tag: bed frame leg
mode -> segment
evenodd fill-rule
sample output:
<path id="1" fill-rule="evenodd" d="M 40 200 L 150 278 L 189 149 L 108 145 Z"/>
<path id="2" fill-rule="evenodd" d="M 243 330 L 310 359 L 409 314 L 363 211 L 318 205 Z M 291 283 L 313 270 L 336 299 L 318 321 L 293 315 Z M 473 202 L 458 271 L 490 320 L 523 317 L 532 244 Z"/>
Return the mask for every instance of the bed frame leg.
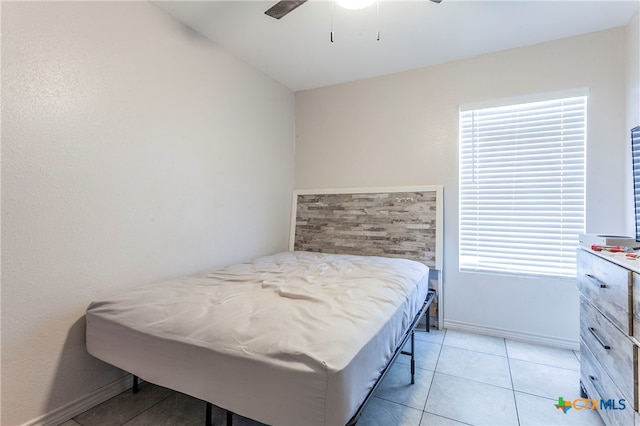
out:
<path id="1" fill-rule="evenodd" d="M 425 329 L 426 332 L 430 332 L 430 316 L 429 309 L 426 310 L 425 319 L 426 319 L 425 324 L 426 322 Z"/>
<path id="2" fill-rule="evenodd" d="M 206 407 L 205 422 L 205 426 L 212 426 L 212 404 L 208 402 L 206 402 Z"/>
<path id="3" fill-rule="evenodd" d="M 206 402 L 206 403 L 205 426 L 212 426 L 212 410 L 213 406 L 211 402 Z M 232 417 L 233 413 L 229 410 L 225 410 L 226 412 L 226 425 L 228 426 L 232 426 L 232 421 L 233 423 Z"/>
<path id="4" fill-rule="evenodd" d="M 414 346 L 414 331 L 412 331 L 411 334 L 411 362 L 410 360 L 411 366 L 411 384 L 415 384 L 415 360 L 414 353 L 415 355 Z"/>
<path id="5" fill-rule="evenodd" d="M 138 376 L 134 375 L 133 376 L 133 380 L 132 393 L 134 393 L 134 394 L 139 392 L 139 380 Z"/>

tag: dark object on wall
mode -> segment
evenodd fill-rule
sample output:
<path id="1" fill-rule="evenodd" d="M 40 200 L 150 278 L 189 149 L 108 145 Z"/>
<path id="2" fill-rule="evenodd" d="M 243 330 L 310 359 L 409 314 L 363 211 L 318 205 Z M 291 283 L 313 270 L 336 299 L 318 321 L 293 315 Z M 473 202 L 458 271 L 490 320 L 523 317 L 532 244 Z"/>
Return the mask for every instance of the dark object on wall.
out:
<path id="1" fill-rule="evenodd" d="M 636 241 L 640 241 L 640 126 L 635 126 L 631 131 L 631 141 L 633 172 L 634 204 L 635 234 Z"/>

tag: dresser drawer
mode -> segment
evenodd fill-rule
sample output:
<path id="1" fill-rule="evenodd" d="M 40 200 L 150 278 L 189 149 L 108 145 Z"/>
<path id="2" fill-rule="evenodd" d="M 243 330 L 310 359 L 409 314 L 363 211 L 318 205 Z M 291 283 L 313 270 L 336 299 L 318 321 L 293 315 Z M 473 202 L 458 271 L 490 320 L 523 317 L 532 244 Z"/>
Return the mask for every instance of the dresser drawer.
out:
<path id="1" fill-rule="evenodd" d="M 634 368 L 634 346 L 630 339 L 623 334 L 584 298 L 580 296 L 580 336 L 592 352 L 596 359 L 604 368 L 628 401 L 634 401 L 636 397 L 636 392 Z"/>
<path id="2" fill-rule="evenodd" d="M 600 409 L 599 413 L 607 425 L 633 425 L 635 415 L 632 401 L 627 400 L 623 397 L 611 379 L 595 359 L 595 357 L 587 347 L 583 341 L 581 341 L 581 381 L 590 399 L 594 400 L 607 401 L 613 400 L 616 407 L 621 408 L 620 400 L 625 399 L 625 409 Z"/>
<path id="3" fill-rule="evenodd" d="M 580 292 L 624 333 L 629 334 L 631 329 L 630 302 L 630 283 L 633 275 L 629 270 L 583 250 L 578 250 L 577 256 L 578 268 L 578 284 Z"/>

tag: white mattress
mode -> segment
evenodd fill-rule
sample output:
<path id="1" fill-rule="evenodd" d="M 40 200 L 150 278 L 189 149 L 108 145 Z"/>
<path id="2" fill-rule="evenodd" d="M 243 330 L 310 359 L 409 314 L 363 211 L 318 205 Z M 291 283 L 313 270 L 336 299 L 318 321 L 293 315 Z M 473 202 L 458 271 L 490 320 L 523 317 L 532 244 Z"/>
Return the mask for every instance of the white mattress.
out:
<path id="1" fill-rule="evenodd" d="M 142 286 L 105 300 L 93 302 L 87 310 L 87 349 L 92 355 L 151 382 L 188 394 L 247 417 L 269 424 L 312 425 L 344 425 L 353 415 L 391 356 L 403 334 L 421 307 L 428 290 L 428 267 L 410 260 L 301 252 L 285 252 L 204 274 Z"/>

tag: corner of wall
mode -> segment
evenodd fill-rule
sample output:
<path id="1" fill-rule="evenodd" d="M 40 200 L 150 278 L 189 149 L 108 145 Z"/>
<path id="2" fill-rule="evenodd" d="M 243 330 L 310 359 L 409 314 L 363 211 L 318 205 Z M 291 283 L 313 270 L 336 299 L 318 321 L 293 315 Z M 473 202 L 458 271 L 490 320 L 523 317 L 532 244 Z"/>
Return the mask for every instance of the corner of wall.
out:
<path id="1" fill-rule="evenodd" d="M 627 130 L 627 160 L 624 166 L 626 170 L 626 197 L 627 227 L 631 233 L 629 234 L 634 236 L 635 230 L 635 218 L 633 214 L 634 208 L 633 181 L 631 167 L 630 129 L 640 124 L 640 11 L 634 15 L 625 28 L 626 40 L 626 89 L 625 93 L 626 101 L 626 115 L 625 126 Z"/>

